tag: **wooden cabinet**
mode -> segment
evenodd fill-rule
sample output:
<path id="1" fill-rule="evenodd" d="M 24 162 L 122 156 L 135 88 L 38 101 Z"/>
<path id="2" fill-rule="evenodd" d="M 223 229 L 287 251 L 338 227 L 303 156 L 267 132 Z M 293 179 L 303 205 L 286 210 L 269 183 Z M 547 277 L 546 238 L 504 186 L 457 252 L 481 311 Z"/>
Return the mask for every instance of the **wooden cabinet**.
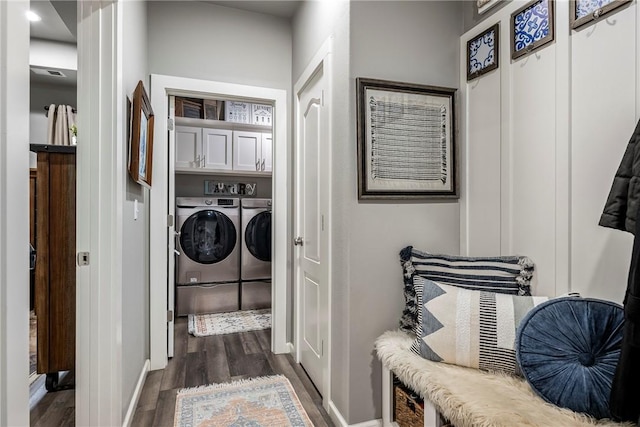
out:
<path id="1" fill-rule="evenodd" d="M 186 126 L 176 126 L 175 140 L 176 152 L 175 164 L 177 168 L 200 168 L 222 170 L 232 170 L 232 131 L 219 129 L 205 128 Z"/>
<path id="2" fill-rule="evenodd" d="M 36 244 L 37 256 L 35 274 L 35 309 L 37 317 L 37 373 L 47 373 L 47 389 L 54 389 L 57 385 L 58 371 L 74 370 L 75 364 L 76 306 L 76 265 L 75 261 L 76 243 L 76 164 L 75 147 L 31 144 L 31 151 L 37 152 L 37 169 L 36 192 L 37 207 L 36 216 Z"/>
<path id="3" fill-rule="evenodd" d="M 233 170 L 268 172 L 272 171 L 272 134 L 268 133 L 241 131 L 234 131 L 233 136 Z"/>

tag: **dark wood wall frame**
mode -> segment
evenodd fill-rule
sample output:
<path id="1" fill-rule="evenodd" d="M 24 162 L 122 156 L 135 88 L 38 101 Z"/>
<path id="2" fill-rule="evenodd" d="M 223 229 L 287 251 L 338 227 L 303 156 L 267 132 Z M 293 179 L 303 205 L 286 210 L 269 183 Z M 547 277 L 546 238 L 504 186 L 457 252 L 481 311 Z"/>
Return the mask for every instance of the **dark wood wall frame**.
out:
<path id="1" fill-rule="evenodd" d="M 129 155 L 129 173 L 133 180 L 141 185 L 151 188 L 152 176 L 154 116 L 148 96 L 142 81 L 138 82 L 133 96 L 131 137 Z"/>
<path id="2" fill-rule="evenodd" d="M 543 47 L 551 43 L 555 40 L 555 0 L 533 0 L 511 14 L 510 25 L 510 35 L 511 55 L 512 61 L 528 55 L 537 51 Z M 548 1 L 549 17 L 549 34 L 544 38 L 534 42 L 525 48 L 518 51 L 515 50 L 515 17 L 525 10 L 532 7 L 536 4 L 542 1 Z"/>
<path id="3" fill-rule="evenodd" d="M 459 199 L 459 180 L 458 163 L 459 151 L 457 142 L 456 101 L 457 89 L 451 88 L 399 82 L 358 77 L 356 81 L 357 147 L 358 200 L 372 201 L 377 200 L 420 200 Z M 383 190 L 370 188 L 368 184 L 367 145 L 366 141 L 367 135 L 367 93 L 370 89 L 424 96 L 441 97 L 448 100 L 449 105 L 448 118 L 448 123 L 450 134 L 450 149 L 448 153 L 448 165 L 450 172 L 451 183 L 449 189 L 440 191 L 436 190 L 417 190 L 405 189 Z"/>
<path id="4" fill-rule="evenodd" d="M 466 63 L 467 67 L 467 81 L 472 80 L 493 70 L 499 68 L 499 37 L 500 39 L 499 30 L 499 22 L 484 31 L 476 36 L 468 40 L 467 45 L 467 53 L 466 51 L 467 61 Z M 470 66 L 471 56 L 470 58 L 471 45 L 474 41 L 481 37 L 482 37 L 494 30 L 495 35 L 494 48 L 494 63 L 480 70 L 474 72 L 470 72 Z"/>
<path id="5" fill-rule="evenodd" d="M 570 28 L 574 30 L 578 29 L 586 25 L 597 21 L 603 17 L 618 9 L 625 5 L 630 4 L 633 0 L 614 0 L 602 7 L 593 11 L 593 12 L 580 18 L 576 18 L 577 8 L 577 0 L 570 0 Z"/>

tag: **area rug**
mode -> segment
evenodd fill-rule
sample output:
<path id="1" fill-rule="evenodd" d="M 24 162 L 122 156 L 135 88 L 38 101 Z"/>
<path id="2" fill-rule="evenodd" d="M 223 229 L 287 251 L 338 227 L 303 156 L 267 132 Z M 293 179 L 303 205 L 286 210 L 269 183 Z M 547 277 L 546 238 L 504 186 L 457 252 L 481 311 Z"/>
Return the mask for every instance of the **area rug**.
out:
<path id="1" fill-rule="evenodd" d="M 225 334 L 266 329 L 271 327 L 271 309 L 263 309 L 261 310 L 251 310 L 222 313 L 196 315 L 190 314 L 188 317 L 188 329 L 189 333 L 195 336 L 204 336 Z"/>
<path id="2" fill-rule="evenodd" d="M 208 427 L 241 426 L 282 427 L 286 426 L 303 427 L 313 425 L 287 378 L 282 375 L 276 375 L 244 380 L 178 390 L 176 401 L 174 427 Z"/>

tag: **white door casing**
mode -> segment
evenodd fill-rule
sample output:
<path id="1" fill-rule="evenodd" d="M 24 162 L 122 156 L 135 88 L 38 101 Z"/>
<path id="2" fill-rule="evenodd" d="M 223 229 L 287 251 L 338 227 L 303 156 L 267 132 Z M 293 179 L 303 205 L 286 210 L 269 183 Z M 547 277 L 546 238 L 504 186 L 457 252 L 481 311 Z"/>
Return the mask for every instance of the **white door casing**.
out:
<path id="1" fill-rule="evenodd" d="M 206 93 L 230 99 L 252 99 L 274 105 L 274 171 L 272 175 L 273 223 L 273 240 L 272 339 L 272 350 L 275 354 L 288 352 L 286 337 L 286 307 L 288 283 L 290 279 L 290 270 L 287 266 L 287 250 L 291 237 L 290 220 L 287 208 L 290 196 L 288 191 L 289 157 L 287 147 L 287 94 L 285 90 L 152 74 L 150 99 L 156 118 L 154 132 L 158 139 L 154 139 L 153 162 L 153 189 L 150 193 L 150 370 L 163 369 L 168 363 L 167 308 L 172 308 L 168 299 L 168 287 L 173 286 L 173 280 L 168 277 L 170 269 L 167 253 L 173 246 L 168 245 L 167 238 L 174 240 L 175 230 L 167 225 L 169 216 L 175 214 L 174 194 L 170 195 L 169 180 L 173 178 L 175 167 L 173 150 L 169 150 L 170 144 L 167 137 L 169 111 L 167 97 L 171 95 L 186 95 L 196 93 Z"/>
<path id="2" fill-rule="evenodd" d="M 174 353 L 175 301 L 175 274 L 167 274 L 167 311 L 171 313 L 167 315 L 167 357 L 173 357 Z M 176 247 L 175 236 L 177 236 L 176 225 L 176 217 L 174 215 L 167 220 L 167 258 L 168 272 L 175 272 L 175 259 Z M 177 127 L 173 126 L 168 129 L 167 137 L 169 147 L 175 147 L 175 150 L 169 150 L 168 155 L 168 160 L 169 164 L 175 165 L 178 152 L 178 134 Z M 168 207 L 168 212 L 175 212 L 175 174 L 171 173 L 167 175 Z M 168 96 L 168 103 L 169 117 L 175 118 L 175 96 Z M 203 148 L 199 148 L 200 154 Z M 199 141 L 202 142 L 202 137 Z M 200 129 L 200 136 L 202 134 Z"/>
<path id="3" fill-rule="evenodd" d="M 296 340 L 297 360 L 303 366 L 323 397 L 324 406 L 328 406 L 330 389 L 329 377 L 330 363 L 330 284 L 329 280 L 330 260 L 329 244 L 330 238 L 330 178 L 329 173 L 330 145 L 330 115 L 328 98 L 330 94 L 330 73 L 329 63 L 330 39 L 323 46 L 296 85 L 296 152 L 294 234 L 296 238 L 294 254 L 296 305 Z"/>

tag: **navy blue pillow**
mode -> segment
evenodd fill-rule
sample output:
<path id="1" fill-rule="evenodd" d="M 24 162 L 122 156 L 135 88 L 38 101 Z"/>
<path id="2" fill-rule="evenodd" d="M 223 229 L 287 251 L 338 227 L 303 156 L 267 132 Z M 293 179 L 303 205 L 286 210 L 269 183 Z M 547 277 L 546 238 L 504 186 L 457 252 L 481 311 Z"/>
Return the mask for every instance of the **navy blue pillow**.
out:
<path id="1" fill-rule="evenodd" d="M 587 298 L 566 297 L 549 300 L 532 309 L 522 320 L 516 333 L 516 359 L 524 376 L 535 392 L 547 401 L 561 407 L 588 414 L 596 418 L 610 418 L 609 401 L 611 386 L 620 353 L 624 315 L 622 306 L 613 302 Z"/>

